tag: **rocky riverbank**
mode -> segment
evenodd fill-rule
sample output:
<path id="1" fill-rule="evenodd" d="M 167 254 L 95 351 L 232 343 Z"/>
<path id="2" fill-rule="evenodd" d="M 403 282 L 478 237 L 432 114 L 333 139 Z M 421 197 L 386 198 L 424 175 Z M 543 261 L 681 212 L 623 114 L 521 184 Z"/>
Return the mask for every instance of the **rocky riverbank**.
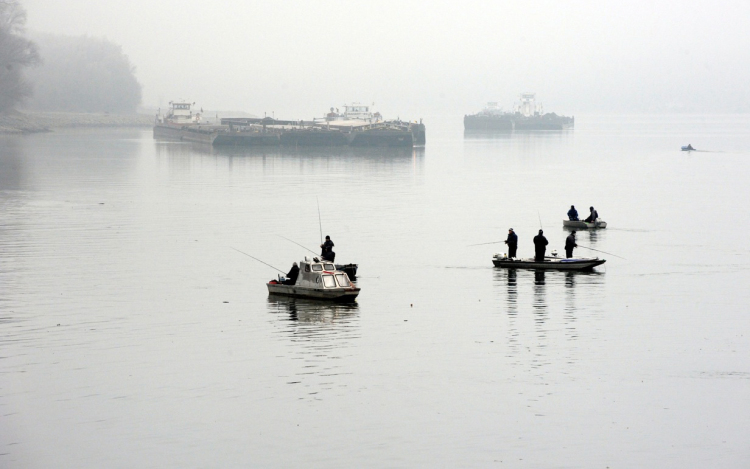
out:
<path id="1" fill-rule="evenodd" d="M 57 129 L 81 127 L 89 128 L 104 127 L 149 127 L 153 125 L 154 119 L 153 115 L 135 114 L 126 115 L 97 113 L 73 113 L 51 112 L 25 112 L 11 111 L 0 114 L 0 134 L 20 134 L 40 132 L 49 132 Z"/>

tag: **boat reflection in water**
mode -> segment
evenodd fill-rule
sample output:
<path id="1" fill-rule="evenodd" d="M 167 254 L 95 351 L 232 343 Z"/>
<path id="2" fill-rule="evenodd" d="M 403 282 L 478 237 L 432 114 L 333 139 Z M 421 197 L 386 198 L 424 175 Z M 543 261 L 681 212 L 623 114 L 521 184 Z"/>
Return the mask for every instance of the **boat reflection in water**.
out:
<path id="1" fill-rule="evenodd" d="M 307 399 L 318 400 L 325 396 L 335 396 L 348 394 L 352 383 L 353 368 L 349 359 L 359 347 L 358 342 L 361 336 L 359 320 L 359 308 L 356 303 L 338 304 L 322 301 L 269 296 L 267 302 L 268 310 L 273 316 L 272 323 L 277 331 L 276 336 L 282 346 L 275 358 L 282 360 L 280 366 L 281 376 L 290 387 L 286 392 L 298 399 Z"/>
<path id="2" fill-rule="evenodd" d="M 603 313 L 603 291 L 605 276 L 603 272 L 589 271 L 572 271 L 509 269 L 493 269 L 494 281 L 507 318 L 507 341 L 509 356 L 514 357 L 516 365 L 541 371 L 546 365 L 563 358 L 570 363 L 577 361 L 575 348 L 563 345 L 569 341 L 577 340 L 582 331 L 578 321 L 582 318 L 595 318 Z M 583 334 L 590 334 L 592 324 L 586 321 Z M 553 349 L 563 352 L 562 356 L 549 355 Z"/>
<path id="3" fill-rule="evenodd" d="M 171 173 L 187 174 L 201 170 L 209 165 L 213 168 L 221 165 L 228 170 L 257 170 L 265 174 L 281 171 L 296 171 L 302 174 L 338 174 L 350 176 L 364 174 L 369 175 L 387 174 L 392 175 L 396 170 L 400 175 L 422 176 L 426 149 L 422 147 L 406 148 L 400 147 L 213 147 L 209 145 L 187 142 L 153 141 L 158 163 L 166 163 Z"/>
<path id="4" fill-rule="evenodd" d="M 189 154 L 197 154 L 230 157 L 288 157 L 341 158 L 378 159 L 391 159 L 404 160 L 423 157 L 425 153 L 425 147 L 306 147 L 284 146 L 279 147 L 251 146 L 227 146 L 217 147 L 196 142 L 166 141 L 155 140 L 154 144 L 158 154 L 165 154 L 169 156 L 183 156 Z"/>
<path id="5" fill-rule="evenodd" d="M 287 314 L 289 321 L 318 324 L 350 323 L 356 317 L 359 307 L 357 303 L 333 303 L 322 300 L 302 299 L 270 295 L 267 300 L 269 312 L 277 314 Z"/>

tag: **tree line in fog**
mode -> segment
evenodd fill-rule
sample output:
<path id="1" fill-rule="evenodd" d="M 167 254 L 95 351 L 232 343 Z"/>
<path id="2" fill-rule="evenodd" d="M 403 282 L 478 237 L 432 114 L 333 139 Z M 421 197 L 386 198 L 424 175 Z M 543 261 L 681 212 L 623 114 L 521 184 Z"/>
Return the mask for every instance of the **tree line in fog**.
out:
<path id="1" fill-rule="evenodd" d="M 18 107 L 40 111 L 134 113 L 141 100 L 141 86 L 135 76 L 135 68 L 119 46 L 107 40 L 85 36 L 75 37 L 46 34 L 34 34 L 29 38 L 25 32 L 26 12 L 17 0 L 0 0 L 0 112 Z"/>
<path id="2" fill-rule="evenodd" d="M 0 112 L 12 108 L 26 98 L 31 95 L 31 87 L 24 77 L 24 69 L 39 63 L 39 56 L 37 46 L 31 41 L 24 37 L 26 18 L 26 12 L 17 1 L 0 0 Z"/>

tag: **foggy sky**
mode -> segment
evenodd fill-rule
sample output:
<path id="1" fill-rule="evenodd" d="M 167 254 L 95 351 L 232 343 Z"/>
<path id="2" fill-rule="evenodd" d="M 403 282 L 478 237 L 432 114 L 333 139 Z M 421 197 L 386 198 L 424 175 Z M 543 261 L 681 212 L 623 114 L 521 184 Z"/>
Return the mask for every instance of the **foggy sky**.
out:
<path id="1" fill-rule="evenodd" d="M 522 91 L 536 92 L 546 111 L 569 115 L 590 112 L 750 112 L 750 39 L 750 1 L 544 1 L 474 2 L 348 1 L 264 2 L 212 0 L 24 0 L 30 30 L 65 34 L 103 36 L 121 45 L 136 67 L 138 80 L 143 84 L 143 106 L 164 107 L 170 100 L 184 98 L 210 109 L 242 110 L 259 115 L 275 112 L 277 117 L 310 118 L 349 102 L 373 103 L 387 117 L 416 118 L 434 112 L 465 114 L 479 111 L 487 101 L 498 101 L 508 110 Z"/>

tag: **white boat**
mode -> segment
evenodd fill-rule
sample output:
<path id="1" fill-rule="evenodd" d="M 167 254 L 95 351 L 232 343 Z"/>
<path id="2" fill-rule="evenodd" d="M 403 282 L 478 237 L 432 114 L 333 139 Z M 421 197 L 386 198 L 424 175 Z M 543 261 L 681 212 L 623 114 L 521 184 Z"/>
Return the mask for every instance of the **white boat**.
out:
<path id="1" fill-rule="evenodd" d="M 607 224 L 605 220 L 597 219 L 594 223 L 582 221 L 576 220 L 577 221 L 569 220 L 563 220 L 563 226 L 567 228 L 586 229 L 591 229 L 606 228 Z"/>
<path id="2" fill-rule="evenodd" d="M 606 262 L 606 259 L 592 258 L 573 258 L 567 259 L 554 256 L 550 257 L 545 257 L 543 262 L 536 261 L 535 258 L 520 259 L 518 258 L 508 258 L 506 254 L 495 254 L 492 259 L 495 267 L 515 269 L 531 269 L 554 270 L 578 270 L 576 271 L 590 270 L 597 266 Z"/>
<path id="3" fill-rule="evenodd" d="M 351 282 L 346 272 L 337 269 L 333 263 L 316 258 L 311 259 L 306 257 L 299 265 L 300 272 L 296 280 L 292 283 L 282 277 L 267 283 L 269 294 L 282 295 L 300 298 L 306 298 L 346 302 L 354 301 L 361 290 Z"/>

